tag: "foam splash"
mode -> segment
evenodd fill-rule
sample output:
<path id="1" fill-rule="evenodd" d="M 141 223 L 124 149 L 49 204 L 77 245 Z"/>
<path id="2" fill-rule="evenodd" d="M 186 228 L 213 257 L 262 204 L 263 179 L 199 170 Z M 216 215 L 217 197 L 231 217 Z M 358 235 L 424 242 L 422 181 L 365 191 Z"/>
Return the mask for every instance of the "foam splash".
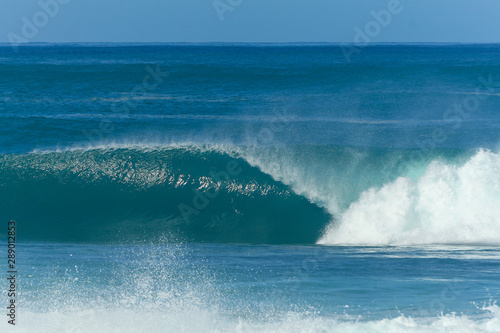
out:
<path id="1" fill-rule="evenodd" d="M 290 333 L 297 332 L 380 332 L 386 333 L 397 332 L 496 332 L 500 330 L 500 308 L 494 304 L 482 309 L 484 313 L 478 318 L 462 315 L 451 314 L 430 318 L 415 318 L 404 316 L 377 320 L 365 321 L 360 318 L 348 320 L 295 313 L 287 313 L 279 318 L 269 319 L 257 322 L 241 318 L 231 319 L 223 316 L 213 311 L 200 310 L 186 311 L 138 311 L 122 309 L 109 309 L 105 310 L 83 309 L 79 311 L 67 311 L 44 313 L 27 312 L 23 314 L 22 324 L 14 328 L 1 326 L 3 332 L 31 332 L 66 332 L 76 333 L 93 332 L 97 333 L 104 332 L 194 332 L 198 333 L 209 332 L 260 332 Z"/>
<path id="2" fill-rule="evenodd" d="M 401 177 L 379 189 L 372 188 L 362 193 L 360 199 L 352 204 L 342 216 L 340 223 L 332 223 L 317 243 L 330 245 L 347 244 L 386 245 L 439 244 L 500 244 L 500 155 L 487 150 L 480 150 L 462 166 L 457 166 L 435 161 L 430 164 L 424 174 L 417 180 Z"/>

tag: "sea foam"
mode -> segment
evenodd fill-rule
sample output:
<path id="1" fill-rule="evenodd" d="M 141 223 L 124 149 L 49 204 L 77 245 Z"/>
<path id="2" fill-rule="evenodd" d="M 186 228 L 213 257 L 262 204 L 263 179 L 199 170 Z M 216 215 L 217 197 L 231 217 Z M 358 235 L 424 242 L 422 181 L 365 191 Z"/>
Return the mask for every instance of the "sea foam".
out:
<path id="1" fill-rule="evenodd" d="M 340 221 L 332 222 L 318 242 L 325 245 L 342 244 L 391 245 L 432 244 L 500 244 L 500 155 L 487 150 L 480 150 L 463 165 L 459 166 L 437 161 L 430 163 L 423 175 L 416 180 L 406 177 L 400 177 L 380 188 L 372 188 L 364 192 L 356 202 L 352 203 L 342 215 Z"/>

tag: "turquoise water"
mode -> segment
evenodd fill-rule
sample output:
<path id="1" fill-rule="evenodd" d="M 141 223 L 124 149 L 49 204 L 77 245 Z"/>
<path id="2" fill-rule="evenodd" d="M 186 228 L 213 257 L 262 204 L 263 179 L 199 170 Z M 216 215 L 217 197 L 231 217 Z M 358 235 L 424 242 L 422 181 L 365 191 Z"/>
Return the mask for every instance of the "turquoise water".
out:
<path id="1" fill-rule="evenodd" d="M 393 45 L 366 47 L 348 65 L 339 46 L 213 45 L 40 45 L 21 47 L 17 53 L 8 46 L 0 46 L 0 192 L 0 221 L 17 220 L 18 322 L 15 329 L 2 320 L 1 331 L 42 332 L 397 332 L 448 331 L 481 332 L 499 330 L 498 284 L 500 232 L 500 59 L 499 45 Z M 7 304 L 7 283 L 2 279 L 2 303 Z M 0 256 L 7 257 L 7 243 L 1 242 Z"/>

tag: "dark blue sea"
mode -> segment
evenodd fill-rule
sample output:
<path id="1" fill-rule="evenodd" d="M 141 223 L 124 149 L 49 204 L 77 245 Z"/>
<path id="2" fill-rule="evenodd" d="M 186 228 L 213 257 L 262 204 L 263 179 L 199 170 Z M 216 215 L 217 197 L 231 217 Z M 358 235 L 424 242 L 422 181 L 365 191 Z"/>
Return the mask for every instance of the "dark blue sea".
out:
<path id="1" fill-rule="evenodd" d="M 361 48 L 347 61 L 342 45 L 208 44 L 41 44 L 13 47 L 3 44 L 0 48 L 0 205 L 1 332 L 500 332 L 500 161 L 500 45 L 374 45 Z M 16 221 L 16 326 L 8 324 L 7 224 Z"/>

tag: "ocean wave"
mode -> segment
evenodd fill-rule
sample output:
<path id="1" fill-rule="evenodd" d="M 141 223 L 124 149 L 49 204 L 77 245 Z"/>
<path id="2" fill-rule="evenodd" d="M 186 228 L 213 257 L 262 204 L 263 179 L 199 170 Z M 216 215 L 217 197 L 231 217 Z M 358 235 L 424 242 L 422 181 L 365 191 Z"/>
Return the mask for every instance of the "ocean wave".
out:
<path id="1" fill-rule="evenodd" d="M 261 147 L 178 143 L 166 145 L 138 144 L 110 145 L 35 152 L 19 155 L 4 155 L 0 157 L 0 180 L 1 218 L 23 221 L 26 238 L 46 240 L 85 241 L 124 241 L 153 240 L 164 234 L 175 234 L 179 240 L 240 243 L 351 245 L 480 244 L 500 244 L 500 154 L 484 149 L 478 151 L 434 150 L 425 154 L 423 149 L 364 149 L 332 146 Z"/>
<path id="2" fill-rule="evenodd" d="M 35 153 L 0 157 L 0 195 L 2 208 L 0 214 L 2 219 L 18 219 L 23 225 L 23 239 L 39 240 L 125 242 L 129 241 L 150 242 L 166 234 L 175 235 L 179 240 L 209 242 L 256 243 L 314 243 L 330 219 L 327 212 L 250 165 L 245 160 L 219 151 L 187 146 L 183 147 L 80 149 L 68 151 Z"/>

